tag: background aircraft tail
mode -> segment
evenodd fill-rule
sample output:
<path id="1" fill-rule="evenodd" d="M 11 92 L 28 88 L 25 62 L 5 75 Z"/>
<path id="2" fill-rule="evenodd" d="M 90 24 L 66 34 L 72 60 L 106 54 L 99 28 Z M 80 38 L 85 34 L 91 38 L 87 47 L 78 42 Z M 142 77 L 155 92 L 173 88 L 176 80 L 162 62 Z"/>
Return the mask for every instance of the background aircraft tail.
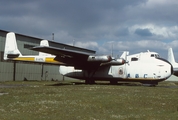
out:
<path id="1" fill-rule="evenodd" d="M 169 48 L 168 51 L 168 60 L 172 65 L 176 63 L 175 61 L 174 54 L 172 48 Z"/>
<path id="2" fill-rule="evenodd" d="M 41 40 L 40 45 L 41 46 L 49 46 L 49 44 L 48 40 Z M 41 52 L 39 52 L 39 56 L 52 56 L 52 55 L 47 53 Z"/>
<path id="3" fill-rule="evenodd" d="M 18 49 L 16 39 L 15 33 L 11 32 L 9 32 L 8 34 L 7 32 L 5 44 L 4 55 L 4 60 L 15 58 L 23 55 L 21 53 Z"/>
<path id="4" fill-rule="evenodd" d="M 172 64 L 174 72 L 173 74 L 178 77 L 178 64 L 175 60 L 174 55 L 172 48 L 169 48 L 168 51 L 168 61 Z"/>
<path id="5" fill-rule="evenodd" d="M 124 51 L 122 55 L 119 57 L 127 61 L 127 57 L 129 54 L 129 52 L 128 51 Z"/>

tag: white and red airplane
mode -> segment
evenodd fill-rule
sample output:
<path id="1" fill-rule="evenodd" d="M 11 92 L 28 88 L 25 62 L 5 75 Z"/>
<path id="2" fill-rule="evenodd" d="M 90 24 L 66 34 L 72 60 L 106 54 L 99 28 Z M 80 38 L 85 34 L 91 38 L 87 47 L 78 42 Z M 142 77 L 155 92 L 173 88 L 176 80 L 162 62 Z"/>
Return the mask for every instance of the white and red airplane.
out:
<path id="1" fill-rule="evenodd" d="M 112 83 L 117 83 L 118 81 L 131 82 L 138 82 L 151 85 L 156 85 L 160 82 L 165 80 L 170 77 L 173 73 L 173 68 L 171 64 L 166 59 L 160 58 L 158 53 L 149 51 L 131 55 L 128 55 L 128 52 L 123 52 L 120 58 L 115 59 L 109 55 L 97 55 L 81 51 L 77 51 L 68 49 L 63 49 L 49 46 L 48 44 L 42 46 L 33 47 L 32 50 L 38 51 L 44 53 L 48 53 L 44 56 L 40 55 L 36 56 L 37 57 L 43 58 L 43 60 L 36 59 L 35 56 L 23 56 L 20 52 L 17 47 L 16 41 L 14 32 L 7 35 L 4 55 L 4 59 L 19 60 L 32 62 L 46 62 L 44 63 L 54 64 L 53 61 L 59 65 L 59 71 L 62 75 L 73 78 L 81 79 L 85 80 L 86 83 L 91 84 L 97 80 L 104 81 L 109 81 Z M 12 41 L 16 42 L 7 42 L 7 40 Z M 50 60 L 46 58 L 50 56 Z M 32 57 L 34 59 L 28 59 Z"/>

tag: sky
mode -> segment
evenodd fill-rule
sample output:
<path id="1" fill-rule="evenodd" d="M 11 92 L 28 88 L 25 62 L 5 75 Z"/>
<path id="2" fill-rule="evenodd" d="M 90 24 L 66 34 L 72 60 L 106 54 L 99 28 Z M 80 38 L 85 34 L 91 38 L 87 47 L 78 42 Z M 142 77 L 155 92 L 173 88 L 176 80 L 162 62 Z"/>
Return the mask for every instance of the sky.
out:
<path id="1" fill-rule="evenodd" d="M 97 51 L 97 54 L 111 54 L 113 48 L 113 56 L 121 55 L 123 51 L 129 51 L 131 55 L 140 52 L 151 51 L 158 52 L 160 56 L 167 59 L 167 49 L 172 46 L 175 56 L 177 62 L 178 60 L 178 0 L 107 0 L 36 0 L 9 0 L 5 1 L 0 1 L 1 6 L 0 9 L 0 29 L 26 35 L 49 40 L 52 40 L 52 35 L 54 32 L 54 41 L 79 47 L 95 50 Z"/>

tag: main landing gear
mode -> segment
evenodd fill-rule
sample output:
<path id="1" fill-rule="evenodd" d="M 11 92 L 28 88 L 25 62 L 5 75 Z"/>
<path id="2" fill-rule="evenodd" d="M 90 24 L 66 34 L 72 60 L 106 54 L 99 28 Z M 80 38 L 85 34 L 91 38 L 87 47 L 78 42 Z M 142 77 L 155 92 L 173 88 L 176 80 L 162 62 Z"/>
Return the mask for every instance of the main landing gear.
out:
<path id="1" fill-rule="evenodd" d="M 142 82 L 143 86 L 154 87 L 158 85 L 158 83 L 143 83 Z"/>
<path id="2" fill-rule="evenodd" d="M 85 84 L 95 84 L 95 80 L 91 79 L 86 79 L 85 82 Z"/>
<path id="3" fill-rule="evenodd" d="M 117 85 L 118 83 L 118 81 L 116 80 L 110 80 L 110 84 L 113 85 Z"/>
<path id="4" fill-rule="evenodd" d="M 95 84 L 95 80 L 93 78 L 94 73 L 95 75 L 95 71 L 87 71 L 86 74 L 87 72 L 86 77 L 87 75 L 85 82 L 85 84 Z"/>

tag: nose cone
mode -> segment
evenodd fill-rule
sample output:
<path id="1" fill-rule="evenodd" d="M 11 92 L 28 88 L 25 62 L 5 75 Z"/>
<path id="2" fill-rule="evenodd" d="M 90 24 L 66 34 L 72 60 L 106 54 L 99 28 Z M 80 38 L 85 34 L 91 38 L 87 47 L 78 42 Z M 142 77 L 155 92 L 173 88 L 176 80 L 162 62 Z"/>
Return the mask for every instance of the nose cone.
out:
<path id="1" fill-rule="evenodd" d="M 163 60 L 168 64 L 170 71 L 170 77 L 172 75 L 174 71 L 173 68 L 172 64 L 168 61 L 167 60 Z"/>
<path id="2" fill-rule="evenodd" d="M 163 70 L 163 74 L 165 75 L 163 75 L 166 80 L 168 78 L 173 74 L 174 70 L 173 72 L 173 67 L 171 63 L 168 61 L 162 58 L 158 58 L 164 62 L 164 69 L 161 70 Z"/>
<path id="3" fill-rule="evenodd" d="M 163 74 L 164 78 L 167 79 L 173 74 L 173 68 L 171 64 L 165 63 L 168 65 L 165 65 L 165 68 Z"/>

